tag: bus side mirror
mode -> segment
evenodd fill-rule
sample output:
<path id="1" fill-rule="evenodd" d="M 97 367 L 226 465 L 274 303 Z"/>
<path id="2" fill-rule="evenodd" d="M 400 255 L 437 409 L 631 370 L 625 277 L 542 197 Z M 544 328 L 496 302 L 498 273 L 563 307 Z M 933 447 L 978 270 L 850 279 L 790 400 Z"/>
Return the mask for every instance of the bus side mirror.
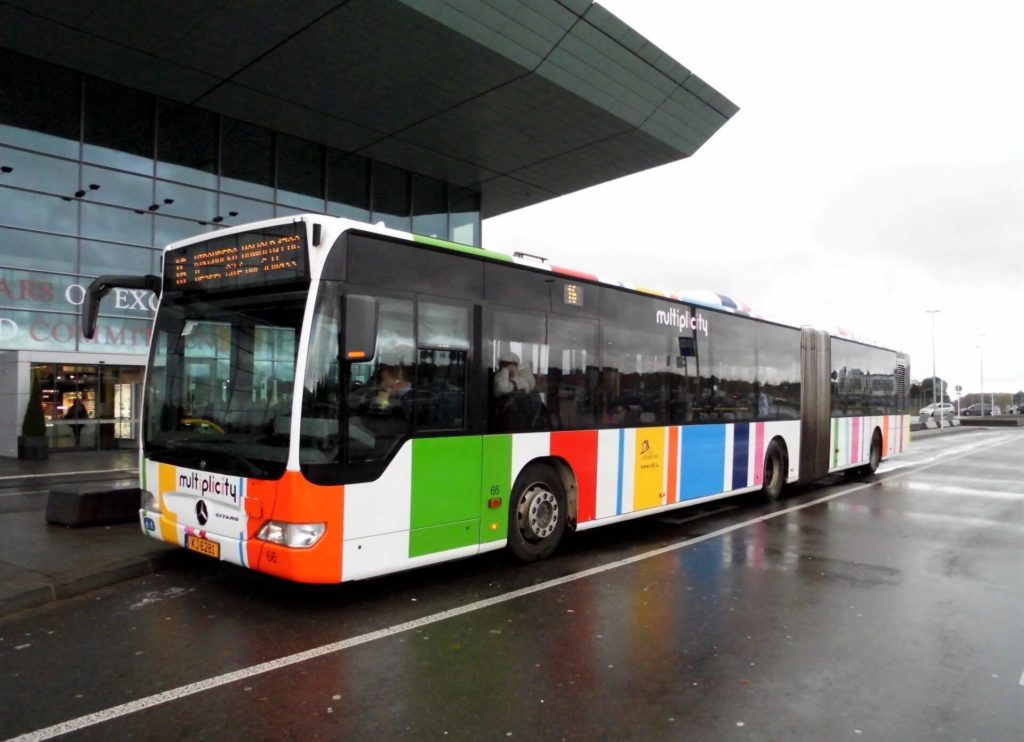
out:
<path id="1" fill-rule="evenodd" d="M 85 292 L 82 313 L 82 336 L 87 339 L 94 339 L 97 325 L 99 308 L 102 298 L 114 288 L 122 288 L 148 290 L 153 292 L 159 297 L 162 290 L 162 282 L 160 277 L 153 275 L 138 276 L 106 275 L 95 278 Z"/>
<path id="2" fill-rule="evenodd" d="M 379 306 L 376 298 L 363 295 L 348 295 L 343 298 L 345 325 L 341 344 L 343 361 L 365 362 L 373 359 L 377 342 L 379 314 Z"/>

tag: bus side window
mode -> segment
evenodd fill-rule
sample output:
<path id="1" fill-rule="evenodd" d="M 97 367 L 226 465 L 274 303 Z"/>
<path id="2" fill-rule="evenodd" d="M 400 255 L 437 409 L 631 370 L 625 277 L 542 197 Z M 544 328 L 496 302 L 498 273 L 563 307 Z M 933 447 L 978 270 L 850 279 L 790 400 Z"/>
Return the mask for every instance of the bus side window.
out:
<path id="1" fill-rule="evenodd" d="M 379 472 L 390 455 L 408 435 L 411 411 L 406 400 L 411 390 L 393 394 L 381 394 L 387 370 L 406 381 L 412 377 L 414 330 L 414 306 L 412 300 L 380 297 L 378 343 L 373 360 L 365 363 L 352 363 L 350 367 L 350 382 L 346 394 L 349 413 L 348 440 L 348 462 L 366 467 L 367 474 Z"/>
<path id="2" fill-rule="evenodd" d="M 487 336 L 485 355 L 488 369 L 489 429 L 498 432 L 512 432 L 549 429 L 551 424 L 547 406 L 547 387 L 549 347 L 547 343 L 547 319 L 544 313 L 507 309 L 494 312 Z"/>
<path id="3" fill-rule="evenodd" d="M 417 339 L 417 363 L 414 387 L 404 402 L 416 430 L 427 432 L 465 429 L 466 425 L 466 391 L 468 350 L 470 346 L 470 323 L 468 306 L 462 303 L 427 300 L 420 300 L 418 308 Z"/>
<path id="4" fill-rule="evenodd" d="M 403 405 L 410 407 L 416 430 L 423 431 L 463 429 L 465 424 L 466 351 L 456 350 L 421 348 L 419 352 L 419 362 L 416 375 L 417 385 L 403 399 Z"/>
<path id="5" fill-rule="evenodd" d="M 727 315 L 715 315 L 714 320 L 714 333 L 710 348 L 710 358 L 703 358 L 701 364 L 702 386 L 702 416 L 705 421 L 726 422 L 752 421 L 757 418 L 759 407 L 755 386 L 757 368 L 755 324 L 746 318 Z"/>
<path id="6" fill-rule="evenodd" d="M 587 370 L 596 370 L 597 360 L 597 321 L 581 317 L 550 316 L 548 322 L 549 353 L 546 386 L 546 396 L 552 429 L 584 429 L 594 427 L 596 401 L 599 391 L 597 375 Z"/>
<path id="7" fill-rule="evenodd" d="M 757 375 L 758 419 L 776 420 L 785 419 L 800 419 L 800 388 L 801 360 L 799 331 L 789 328 L 759 323 L 757 327 Z"/>

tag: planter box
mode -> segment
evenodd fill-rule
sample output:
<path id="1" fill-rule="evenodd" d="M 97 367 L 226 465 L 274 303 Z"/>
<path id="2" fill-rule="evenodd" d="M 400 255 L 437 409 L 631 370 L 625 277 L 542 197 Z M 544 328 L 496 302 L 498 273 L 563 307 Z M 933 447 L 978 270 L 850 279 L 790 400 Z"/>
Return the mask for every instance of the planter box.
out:
<path id="1" fill-rule="evenodd" d="M 50 490 L 47 502 L 46 515 L 47 522 L 72 527 L 138 521 L 141 492 L 136 479 L 111 481 L 76 483 L 56 487 Z"/>
<path id="2" fill-rule="evenodd" d="M 19 436 L 18 441 L 18 458 L 24 460 L 47 460 L 49 455 L 48 442 L 46 436 Z"/>

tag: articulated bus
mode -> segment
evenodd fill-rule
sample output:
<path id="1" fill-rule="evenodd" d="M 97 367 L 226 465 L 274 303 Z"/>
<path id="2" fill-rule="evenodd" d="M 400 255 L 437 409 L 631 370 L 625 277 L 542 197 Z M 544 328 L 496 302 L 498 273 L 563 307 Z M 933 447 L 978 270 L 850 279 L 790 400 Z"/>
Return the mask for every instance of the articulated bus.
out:
<path id="1" fill-rule="evenodd" d="M 901 453 L 910 438 L 906 414 L 907 356 L 821 331 L 765 321 L 715 298 L 690 299 L 611 282 L 517 254 L 513 256 L 321 215 L 307 215 L 257 222 L 174 243 L 165 250 L 162 276 L 103 276 L 91 285 L 84 307 L 83 333 L 95 334 L 101 298 L 113 287 L 152 289 L 159 297 L 146 376 L 140 458 L 142 532 L 214 558 L 296 581 L 330 583 L 366 578 L 507 547 L 525 562 L 549 556 L 565 534 L 744 493 L 776 499 L 786 483 L 807 482 L 839 471 L 872 474 L 882 459 Z"/>

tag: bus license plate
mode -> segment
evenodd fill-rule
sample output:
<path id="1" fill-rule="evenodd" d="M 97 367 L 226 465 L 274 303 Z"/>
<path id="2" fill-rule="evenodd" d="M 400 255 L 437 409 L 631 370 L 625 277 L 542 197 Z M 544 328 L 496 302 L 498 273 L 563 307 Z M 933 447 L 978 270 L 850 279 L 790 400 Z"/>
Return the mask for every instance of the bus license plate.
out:
<path id="1" fill-rule="evenodd" d="M 216 542 L 197 536 L 189 536 L 187 540 L 187 548 L 192 551 L 197 552 L 216 559 L 219 559 L 220 544 Z"/>

